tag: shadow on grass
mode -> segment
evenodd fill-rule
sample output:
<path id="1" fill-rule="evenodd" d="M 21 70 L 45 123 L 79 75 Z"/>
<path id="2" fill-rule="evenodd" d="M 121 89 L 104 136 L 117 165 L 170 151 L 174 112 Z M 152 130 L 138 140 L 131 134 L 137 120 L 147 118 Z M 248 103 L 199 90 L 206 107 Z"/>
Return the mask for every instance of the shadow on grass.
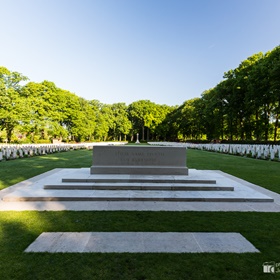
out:
<path id="1" fill-rule="evenodd" d="M 22 181 L 56 168 L 75 168 L 90 167 L 92 162 L 92 151 L 88 150 L 77 150 L 75 151 L 63 152 L 59 153 L 20 159 L 5 161 L 0 162 L 0 190 L 8 187 Z"/>
<path id="2" fill-rule="evenodd" d="M 280 221 L 278 213 L 228 213 L 220 212 L 216 213 L 198 212 L 83 212 L 43 212 L 28 211 L 24 212 L 2 212 L 0 218 L 1 229 L 0 238 L 0 279 L 123 279 L 234 279 L 266 279 L 270 276 L 262 273 L 262 264 L 267 261 L 280 262 L 279 256 L 280 244 L 279 235 Z M 261 253 L 232 254 L 224 253 L 157 254 L 150 254 L 84 253 L 22 253 L 42 232 L 75 231 L 79 232 L 92 231 L 146 231 L 165 232 L 169 231 L 180 232 L 239 232 L 261 251 Z"/>

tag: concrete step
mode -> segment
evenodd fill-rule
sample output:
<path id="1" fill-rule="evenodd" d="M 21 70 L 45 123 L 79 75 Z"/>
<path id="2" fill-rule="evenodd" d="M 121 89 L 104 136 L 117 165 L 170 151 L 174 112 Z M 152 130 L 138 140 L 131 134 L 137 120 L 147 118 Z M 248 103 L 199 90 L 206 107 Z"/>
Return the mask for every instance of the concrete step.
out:
<path id="1" fill-rule="evenodd" d="M 77 202 L 82 208 L 86 205 L 92 208 L 101 206 L 99 202 L 104 205 L 116 204 L 119 209 L 126 209 L 126 203 L 130 204 L 131 209 L 144 207 L 145 202 L 150 202 L 152 208 L 161 203 L 159 202 L 178 202 L 174 207 L 180 209 L 181 205 L 187 205 L 181 202 L 215 202 L 211 205 L 216 205 L 216 202 L 244 202 L 274 202 L 273 198 L 251 188 L 249 183 L 216 171 L 210 171 L 190 170 L 190 176 L 162 176 L 116 175 L 106 174 L 106 176 L 89 174 L 89 169 L 63 169 L 58 171 L 40 179 L 33 180 L 32 183 L 28 180 L 20 187 L 6 193 L 2 197 L 2 202 L 20 202 L 22 201 L 31 202 L 35 205 L 45 202 L 52 201 L 58 206 L 65 207 L 64 202 L 72 206 Z M 76 178 L 78 182 L 68 183 L 62 183 L 62 178 Z M 226 189 L 216 189 L 216 191 L 209 191 L 212 187 L 217 188 L 229 188 L 234 187 L 234 191 L 222 191 Z M 202 179 L 203 183 L 192 183 L 201 181 Z M 139 182 L 141 178 L 147 179 Z M 154 182 L 158 177 L 158 183 Z M 137 181 L 132 183 L 130 179 Z M 177 180 L 183 180 L 182 184 Z M 87 201 L 90 203 L 82 203 Z M 117 187 L 120 189 L 113 189 Z"/>
<path id="2" fill-rule="evenodd" d="M 44 185 L 44 189 L 67 190 L 141 190 L 146 191 L 150 190 L 175 191 L 234 191 L 234 187 L 227 186 L 209 185 L 196 185 L 173 183 L 174 184 L 166 183 L 113 183 L 107 182 L 109 183 L 72 183 L 52 184 L 48 184 Z"/>
<path id="3" fill-rule="evenodd" d="M 257 193 L 248 195 L 244 194 L 240 195 L 235 192 L 227 192 L 183 191 L 136 191 L 126 190 L 120 191 L 86 190 L 82 191 L 78 190 L 45 190 L 37 192 L 36 196 L 26 192 L 19 192 L 7 195 L 2 199 L 7 202 L 16 201 L 156 201 L 164 201 L 187 202 L 189 201 L 194 202 L 273 202 L 272 198 Z"/>
<path id="4" fill-rule="evenodd" d="M 132 177 L 118 176 L 97 177 L 91 176 L 93 177 L 85 178 L 62 178 L 62 182 L 65 183 L 100 183 L 104 182 L 109 183 L 174 183 L 195 184 L 216 184 L 216 180 L 204 179 L 189 179 L 185 177 L 187 176 L 181 176 L 182 178 L 179 176 L 173 177 L 175 176 L 165 176 L 159 177 L 153 176 L 155 177 L 149 176 L 143 176 L 135 177 L 137 176 Z"/>

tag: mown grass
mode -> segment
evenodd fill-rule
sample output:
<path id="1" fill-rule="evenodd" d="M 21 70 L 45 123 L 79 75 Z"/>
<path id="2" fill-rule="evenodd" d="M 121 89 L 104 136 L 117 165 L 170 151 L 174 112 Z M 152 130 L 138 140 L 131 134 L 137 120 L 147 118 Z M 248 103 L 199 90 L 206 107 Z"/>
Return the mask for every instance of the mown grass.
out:
<path id="1" fill-rule="evenodd" d="M 219 153 L 188 149 L 187 156 L 187 166 L 190 168 L 200 169 L 219 170 L 225 172 L 243 179 L 250 182 L 261 186 L 275 192 L 280 193 L 280 162 L 256 159 L 250 158 Z"/>
<path id="2" fill-rule="evenodd" d="M 75 212 L 68 211 L 64 212 L 30 212 L 2 212 L 0 218 L 1 228 L 0 249 L 0 279 L 122 279 L 250 279 L 271 279 L 262 272 L 262 263 L 273 260 L 279 262 L 280 241 L 279 236 L 280 221 L 278 213 L 269 213 L 179 212 Z M 34 241 L 41 232 L 54 232 L 56 231 L 142 231 L 168 232 L 166 231 L 185 232 L 239 232 L 257 247 L 262 253 L 231 254 L 227 253 L 153 254 L 145 254 L 87 253 L 83 254 L 73 253 L 23 253 L 30 243 Z"/>
<path id="3" fill-rule="evenodd" d="M 86 150 L 73 150 L 75 151 L 64 152 L 33 157 L 13 160 L 5 161 L 0 162 L 0 190 L 10 186 L 19 182 L 43 173 L 56 168 L 73 168 L 90 167 L 92 162 L 92 151 Z"/>
<path id="4" fill-rule="evenodd" d="M 262 266 L 264 262 L 273 261 L 280 263 L 280 213 L 202 212 L 134 212 L 121 211 L 109 212 L 77 212 L 71 211 L 49 212 L 23 211 L 24 212 L 9 211 L 0 213 L 0 279 L 132 279 L 234 279 L 273 279 L 280 278 L 280 274 L 264 274 Z M 166 232 L 170 231 L 181 232 L 239 232 L 261 251 L 261 253 L 229 254 L 220 253 L 162 254 L 115 254 L 87 253 L 83 254 L 71 253 L 22 253 L 42 232 L 55 232 L 57 231 L 153 231 Z M 225 155 L 194 150 L 188 150 L 188 167 L 200 169 L 219 169 L 267 188 L 272 188 L 279 192 L 279 163 Z M 77 167 L 89 167 L 91 163 L 92 152 L 84 150 L 4 162 L 0 162 L 0 181 L 2 189 L 8 186 L 13 182 L 18 182 L 54 168 Z"/>

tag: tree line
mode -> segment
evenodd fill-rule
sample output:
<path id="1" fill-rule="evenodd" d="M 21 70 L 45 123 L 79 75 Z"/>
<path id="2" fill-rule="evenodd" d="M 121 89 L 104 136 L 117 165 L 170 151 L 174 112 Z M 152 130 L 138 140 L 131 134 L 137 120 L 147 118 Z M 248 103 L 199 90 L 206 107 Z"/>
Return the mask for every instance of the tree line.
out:
<path id="1" fill-rule="evenodd" d="M 249 57 L 240 63 L 236 69 L 230 70 L 224 73 L 224 79 L 213 88 L 207 90 L 202 93 L 201 98 L 196 98 L 186 101 L 180 106 L 169 114 L 165 120 L 167 134 L 169 139 L 185 139 L 198 140 L 205 139 L 210 140 L 217 139 L 221 140 L 265 141 L 271 140 L 276 141 L 280 139 L 279 123 L 280 109 L 280 45 L 265 54 L 260 52 Z"/>
<path id="2" fill-rule="evenodd" d="M 40 83 L 28 82 L 28 78 L 20 73 L 11 71 L 4 67 L 0 67 L 0 141 L 20 143 L 29 142 L 48 142 L 54 139 L 79 142 L 86 141 L 127 140 L 135 141 L 136 133 L 140 134 L 140 140 L 155 140 L 174 141 L 223 139 L 234 140 L 252 140 L 263 141 L 279 139 L 280 87 L 280 45 L 265 54 L 261 53 L 255 54 L 240 63 L 237 68 L 224 73 L 224 79 L 213 88 L 202 93 L 201 97 L 188 100 L 179 106 L 160 105 L 148 100 L 138 100 L 128 105 L 124 103 L 104 104 L 96 100 L 86 100 L 69 91 L 57 87 L 53 82 L 45 81 Z"/>

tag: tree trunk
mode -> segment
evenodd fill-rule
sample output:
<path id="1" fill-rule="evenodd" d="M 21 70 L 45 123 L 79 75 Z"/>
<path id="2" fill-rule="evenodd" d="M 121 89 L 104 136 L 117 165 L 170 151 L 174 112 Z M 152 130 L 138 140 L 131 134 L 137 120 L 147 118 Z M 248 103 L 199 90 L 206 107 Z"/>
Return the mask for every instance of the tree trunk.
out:
<path id="1" fill-rule="evenodd" d="M 144 135 L 145 131 L 145 127 L 143 125 L 142 127 L 142 141 L 145 141 L 144 137 L 145 139 Z"/>
<path id="2" fill-rule="evenodd" d="M 277 138 L 277 133 L 278 129 L 279 117 L 277 113 L 276 117 L 274 131 L 274 142 L 276 142 Z"/>
<path id="3" fill-rule="evenodd" d="M 6 130 L 7 138 L 7 142 L 10 143 L 11 141 L 12 134 L 12 130 L 8 129 L 10 130 Z"/>
<path id="4" fill-rule="evenodd" d="M 260 139 L 259 126 L 259 114 L 257 109 L 255 116 L 256 118 L 255 134 L 255 136 L 257 141 L 261 140 Z"/>
<path id="5" fill-rule="evenodd" d="M 269 118 L 270 116 L 268 110 L 266 110 L 265 115 L 265 141 L 268 141 L 269 133 Z"/>

